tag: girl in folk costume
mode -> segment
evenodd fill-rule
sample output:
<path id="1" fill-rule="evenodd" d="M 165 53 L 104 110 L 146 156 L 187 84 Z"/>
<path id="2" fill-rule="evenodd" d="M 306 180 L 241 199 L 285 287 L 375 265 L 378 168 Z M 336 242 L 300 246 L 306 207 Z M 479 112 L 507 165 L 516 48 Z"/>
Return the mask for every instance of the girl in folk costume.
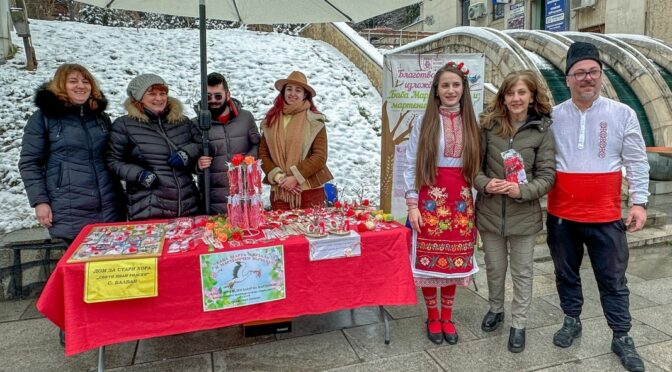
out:
<path id="1" fill-rule="evenodd" d="M 404 172 L 408 218 L 413 230 L 413 242 L 412 265 L 416 285 L 421 287 L 428 311 L 427 336 L 433 343 L 440 344 L 444 339 L 450 344 L 456 344 L 458 337 L 452 319 L 452 308 L 457 285 L 467 286 L 471 283 L 473 274 L 479 270 L 474 257 L 474 248 L 476 235 L 474 206 L 471 189 L 480 166 L 480 135 L 472 104 L 467 77 L 468 71 L 462 63 L 450 62 L 437 71 L 433 79 L 426 110 L 413 127 L 406 152 L 408 165 Z M 438 308 L 437 292 L 440 287 L 441 315 Z"/>
<path id="2" fill-rule="evenodd" d="M 273 210 L 285 210 L 299 208 L 309 208 L 323 205 L 325 200 L 324 184 L 334 178 L 326 165 L 328 152 L 325 116 L 318 111 L 312 100 L 316 92 L 307 82 L 305 75 L 298 71 L 294 71 L 287 78 L 276 81 L 275 86 L 280 92 L 261 125 L 262 135 L 259 150 L 259 157 L 262 161 L 262 168 L 267 177 L 263 181 L 271 185 L 271 206 Z"/>

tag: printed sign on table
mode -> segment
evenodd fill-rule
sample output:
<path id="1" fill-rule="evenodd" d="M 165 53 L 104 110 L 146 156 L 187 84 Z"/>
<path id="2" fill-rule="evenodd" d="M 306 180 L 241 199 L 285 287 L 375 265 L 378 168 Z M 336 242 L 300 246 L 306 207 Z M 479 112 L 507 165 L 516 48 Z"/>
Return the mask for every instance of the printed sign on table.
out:
<path id="1" fill-rule="evenodd" d="M 351 230 L 347 235 L 342 236 L 330 235 L 324 238 L 314 239 L 308 237 L 309 245 L 309 251 L 310 261 L 315 261 L 329 259 L 353 257 L 360 256 L 361 254 L 361 239 L 359 234 Z"/>
<path id="2" fill-rule="evenodd" d="M 286 297 L 285 286 L 284 259 L 284 250 L 282 245 L 276 246 L 216 253 L 200 255 L 203 307 L 205 311 L 220 310 L 284 299 Z"/>
<path id="3" fill-rule="evenodd" d="M 158 296 L 157 275 L 157 258 L 144 258 L 109 261 L 87 262 L 85 268 L 85 279 L 84 302 L 90 303 L 114 301 L 141 298 L 154 297 Z"/>

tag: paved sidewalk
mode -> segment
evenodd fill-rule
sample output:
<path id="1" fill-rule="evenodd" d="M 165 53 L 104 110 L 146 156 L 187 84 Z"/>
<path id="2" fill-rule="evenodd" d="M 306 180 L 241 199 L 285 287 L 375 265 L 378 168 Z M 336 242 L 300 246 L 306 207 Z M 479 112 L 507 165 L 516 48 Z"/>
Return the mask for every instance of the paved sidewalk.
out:
<path id="1" fill-rule="evenodd" d="M 294 319 L 294 331 L 289 334 L 244 339 L 240 326 L 128 343 L 107 347 L 107 369 L 120 371 L 376 371 L 624 371 L 610 349 L 611 333 L 602 314 L 596 284 L 586 256 L 582 273 L 585 301 L 582 317 L 583 335 L 568 350 L 555 347 L 551 341 L 553 333 L 561 326 L 563 315 L 558 306 L 552 263 L 541 258 L 535 264 L 534 293 L 527 333 L 527 348 L 523 353 L 513 354 L 507 351 L 509 313 L 501 329 L 490 334 L 480 331 L 480 322 L 487 309 L 487 290 L 484 268 L 477 275 L 478 293 L 472 288 L 458 288 L 454 313 L 460 340 L 457 345 L 435 345 L 426 339 L 424 328 L 425 312 L 421 295 L 417 306 L 385 307 L 391 318 L 391 345 L 384 345 L 382 319 L 377 308 L 365 308 Z M 632 249 L 628 272 L 633 320 L 632 334 L 646 365 L 647 371 L 672 371 L 672 243 L 663 243 L 653 247 Z M 58 342 L 56 327 L 37 313 L 34 300 L 0 302 L 0 371 L 79 371 L 96 370 L 97 350 L 66 358 Z M 507 283 L 507 299 L 512 298 L 510 277 Z"/>

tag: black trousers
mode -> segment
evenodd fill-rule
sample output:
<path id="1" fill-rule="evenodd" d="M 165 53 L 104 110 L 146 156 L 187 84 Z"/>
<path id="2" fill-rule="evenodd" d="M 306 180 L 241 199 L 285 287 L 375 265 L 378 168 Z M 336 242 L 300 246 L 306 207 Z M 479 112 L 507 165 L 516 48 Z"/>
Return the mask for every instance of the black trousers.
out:
<path id="1" fill-rule="evenodd" d="M 585 223 L 570 221 L 548 214 L 547 223 L 547 241 L 555 267 L 556 283 L 562 309 L 565 314 L 572 317 L 578 317 L 581 313 L 583 302 L 581 279 L 579 271 L 584 254 L 584 243 L 587 249 L 599 290 L 601 304 L 609 327 L 615 332 L 628 332 L 631 327 L 631 318 L 629 310 L 629 291 L 625 274 L 629 258 L 629 254 L 625 232 L 626 228 L 622 220 L 606 223 Z"/>

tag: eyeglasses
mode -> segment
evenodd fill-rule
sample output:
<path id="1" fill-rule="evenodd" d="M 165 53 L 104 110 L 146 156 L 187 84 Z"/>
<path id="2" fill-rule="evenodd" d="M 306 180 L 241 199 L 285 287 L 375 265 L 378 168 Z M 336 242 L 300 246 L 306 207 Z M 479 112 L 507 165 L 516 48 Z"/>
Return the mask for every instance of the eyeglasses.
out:
<path id="1" fill-rule="evenodd" d="M 207 95 L 207 99 L 210 100 L 214 99 L 213 98 L 213 96 L 215 100 L 222 100 L 224 96 L 225 95 L 221 93 L 217 93 L 213 94 L 209 93 Z"/>
<path id="2" fill-rule="evenodd" d="M 592 70 L 587 72 L 583 71 L 580 71 L 573 74 L 570 74 L 567 76 L 574 77 L 575 80 L 581 81 L 586 79 L 588 75 L 594 80 L 599 78 L 602 74 L 603 70 Z"/>

